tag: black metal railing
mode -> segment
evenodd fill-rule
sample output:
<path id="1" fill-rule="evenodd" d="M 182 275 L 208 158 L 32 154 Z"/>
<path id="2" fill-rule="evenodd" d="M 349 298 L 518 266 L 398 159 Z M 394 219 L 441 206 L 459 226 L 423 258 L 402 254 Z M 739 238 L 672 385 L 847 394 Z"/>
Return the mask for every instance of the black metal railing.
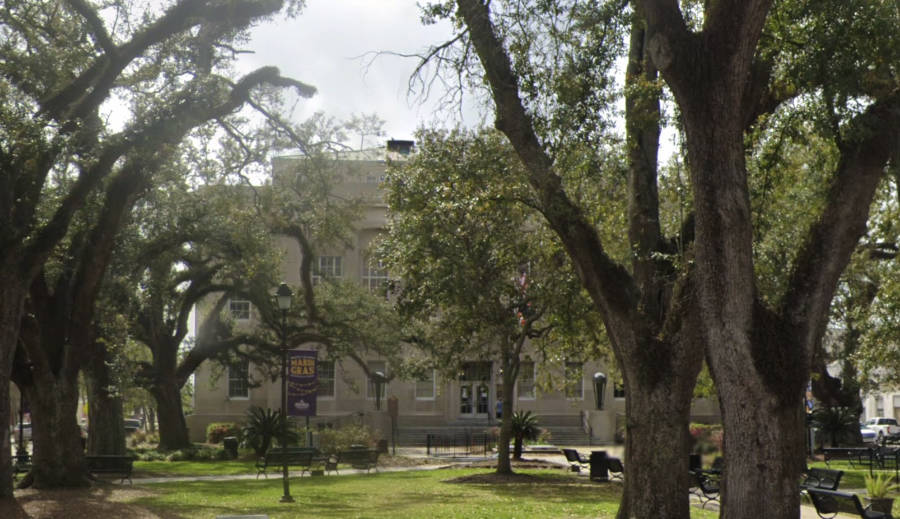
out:
<path id="1" fill-rule="evenodd" d="M 466 430 L 452 433 L 435 434 L 431 433 L 426 435 L 426 451 L 428 455 L 435 456 L 457 457 L 470 456 L 488 456 L 494 443 L 493 435 L 482 432 L 474 432 Z"/>

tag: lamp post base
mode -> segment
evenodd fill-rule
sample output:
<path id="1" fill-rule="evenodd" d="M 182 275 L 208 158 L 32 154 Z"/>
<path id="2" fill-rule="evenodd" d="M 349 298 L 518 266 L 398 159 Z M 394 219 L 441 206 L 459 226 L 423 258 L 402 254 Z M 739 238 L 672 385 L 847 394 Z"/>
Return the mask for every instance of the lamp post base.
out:
<path id="1" fill-rule="evenodd" d="M 292 496 L 288 495 L 283 495 L 285 496 L 282 496 L 279 502 L 284 503 L 291 503 L 295 502 L 295 501 Z"/>

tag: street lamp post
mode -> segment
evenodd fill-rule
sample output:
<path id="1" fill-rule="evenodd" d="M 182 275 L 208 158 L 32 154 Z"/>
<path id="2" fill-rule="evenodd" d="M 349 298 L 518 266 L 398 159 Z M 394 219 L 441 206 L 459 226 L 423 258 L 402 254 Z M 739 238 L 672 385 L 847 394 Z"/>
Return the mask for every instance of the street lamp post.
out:
<path id="1" fill-rule="evenodd" d="M 282 418 L 281 445 L 283 451 L 287 449 L 287 400 L 286 396 L 287 390 L 287 340 L 286 315 L 291 306 L 292 300 L 292 291 L 286 283 L 281 283 L 277 290 L 276 294 L 277 306 L 282 311 L 281 342 L 281 357 L 282 362 L 281 377 L 281 414 Z M 283 503 L 290 503 L 295 501 L 290 494 L 288 471 L 287 457 L 283 456 L 283 465 L 282 469 L 283 483 L 283 495 L 279 501 Z"/>
<path id="2" fill-rule="evenodd" d="M 25 402 L 24 391 L 20 386 L 19 389 L 20 395 L 19 410 L 18 439 L 16 453 L 18 464 L 26 464 L 28 457 L 27 447 L 25 446 L 24 439 L 24 410 Z"/>

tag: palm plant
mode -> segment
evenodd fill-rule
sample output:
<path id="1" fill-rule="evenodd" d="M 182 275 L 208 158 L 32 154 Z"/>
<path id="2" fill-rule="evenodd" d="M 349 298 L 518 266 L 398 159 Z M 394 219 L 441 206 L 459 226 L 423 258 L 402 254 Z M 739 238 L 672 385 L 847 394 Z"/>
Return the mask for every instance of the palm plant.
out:
<path id="1" fill-rule="evenodd" d="M 526 439 L 531 440 L 536 440 L 542 431 L 538 426 L 538 421 L 536 416 L 530 411 L 517 411 L 511 416 L 512 428 L 512 435 L 514 439 L 514 443 L 513 460 L 522 460 L 523 441 Z"/>
<path id="2" fill-rule="evenodd" d="M 817 407 L 812 413 L 812 423 L 824 433 L 830 437 L 832 446 L 837 446 L 842 437 L 853 435 L 855 430 L 859 428 L 858 414 L 848 407 L 843 406 Z"/>
<path id="3" fill-rule="evenodd" d="M 257 456 L 265 455 L 272 443 L 273 439 L 280 440 L 283 426 L 288 426 L 283 419 L 280 411 L 256 406 L 250 406 L 247 415 L 247 422 L 242 431 L 243 444 L 253 449 Z M 295 430 L 289 428 L 287 432 L 288 443 L 296 442 L 298 437 Z"/>

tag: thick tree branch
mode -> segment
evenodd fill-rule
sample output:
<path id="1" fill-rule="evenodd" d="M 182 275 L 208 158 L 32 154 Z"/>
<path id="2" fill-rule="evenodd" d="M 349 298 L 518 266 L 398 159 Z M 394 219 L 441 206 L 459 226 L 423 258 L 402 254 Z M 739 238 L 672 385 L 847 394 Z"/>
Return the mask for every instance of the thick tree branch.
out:
<path id="1" fill-rule="evenodd" d="M 553 171 L 552 160 L 541 145 L 519 96 L 518 83 L 509 58 L 492 25 L 488 6 L 480 0 L 457 0 L 459 12 L 468 27 L 471 40 L 479 56 L 492 91 L 497 113 L 495 126 L 507 136 L 529 173 L 529 181 L 537 194 L 541 210 L 568 250 L 581 277 L 592 296 L 603 311 L 621 314 L 634 312 L 637 301 L 636 289 L 630 275 L 622 266 L 615 263 L 605 253 L 597 233 L 563 191 L 560 178 Z"/>
<path id="2" fill-rule="evenodd" d="M 812 228 L 800 253 L 781 306 L 781 312 L 791 323 L 798 325 L 812 318 L 801 330 L 804 346 L 809 354 L 823 331 L 830 303 L 839 278 L 860 238 L 865 232 L 871 203 L 888 161 L 900 137 L 900 92 L 894 92 L 891 96 L 876 102 L 853 120 L 852 137 L 845 142 L 841 150 L 841 159 L 822 214 Z"/>
<path id="3" fill-rule="evenodd" d="M 108 55 L 114 56 L 117 52 L 115 44 L 112 40 L 103 22 L 95 9 L 86 3 L 85 0 L 66 0 L 72 9 L 85 18 L 87 24 L 99 47 Z"/>
<path id="4" fill-rule="evenodd" d="M 202 23 L 228 20 L 236 29 L 245 26 L 250 20 L 276 12 L 282 5 L 281 0 L 238 0 L 229 2 L 227 8 L 214 0 L 182 0 L 167 10 L 161 17 L 141 31 L 135 34 L 130 41 L 116 48 L 115 53 L 102 55 L 78 77 L 61 89 L 45 98 L 41 103 L 42 111 L 61 122 L 79 118 L 93 112 L 106 100 L 115 81 L 132 61 L 143 54 L 151 47 L 167 40 L 173 36 Z"/>
<path id="5" fill-rule="evenodd" d="M 306 86 L 299 82 L 280 76 L 277 67 L 262 67 L 241 78 L 223 98 L 217 95 L 217 86 L 221 83 L 213 79 L 212 85 L 202 81 L 200 85 L 189 85 L 174 99 L 172 104 L 155 118 L 140 122 L 112 137 L 109 143 L 102 147 L 98 159 L 86 167 L 47 225 L 39 231 L 24 253 L 23 268 L 37 268 L 67 231 L 69 222 L 88 194 L 100 180 L 109 174 L 118 160 L 124 155 L 137 150 L 158 149 L 165 145 L 174 145 L 180 142 L 188 132 L 199 125 L 234 112 L 248 101 L 252 89 L 265 84 L 292 87 L 301 92 L 309 92 Z"/>

